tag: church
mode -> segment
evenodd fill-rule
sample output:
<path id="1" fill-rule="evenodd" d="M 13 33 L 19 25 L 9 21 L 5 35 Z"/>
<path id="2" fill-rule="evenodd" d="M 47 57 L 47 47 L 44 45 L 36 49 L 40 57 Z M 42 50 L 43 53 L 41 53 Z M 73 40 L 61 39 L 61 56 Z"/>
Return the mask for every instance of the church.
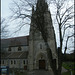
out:
<path id="1" fill-rule="evenodd" d="M 35 11 L 33 6 L 32 10 L 32 14 L 30 27 L 30 31 L 28 36 L 19 37 L 4 39 L 1 40 L 2 51 L 6 52 L 2 54 L 1 57 L 1 66 L 9 66 L 9 68 L 13 68 L 20 69 L 31 70 L 29 71 L 34 70 L 42 69 L 47 70 L 51 70 L 51 68 L 49 64 L 49 60 L 48 60 L 46 47 L 41 33 L 35 26 L 36 26 L 35 22 L 36 21 L 32 19 L 35 17 L 37 17 L 37 12 L 39 9 L 41 13 L 44 9 L 44 15 L 43 13 L 44 21 L 45 25 L 47 30 L 48 30 L 48 43 L 52 51 L 52 54 L 53 58 L 57 60 L 56 46 L 56 42 L 55 37 L 54 28 L 52 24 L 52 21 L 50 11 L 48 10 L 48 6 L 46 1 L 44 0 L 38 0 L 36 6 L 36 7 Z"/>

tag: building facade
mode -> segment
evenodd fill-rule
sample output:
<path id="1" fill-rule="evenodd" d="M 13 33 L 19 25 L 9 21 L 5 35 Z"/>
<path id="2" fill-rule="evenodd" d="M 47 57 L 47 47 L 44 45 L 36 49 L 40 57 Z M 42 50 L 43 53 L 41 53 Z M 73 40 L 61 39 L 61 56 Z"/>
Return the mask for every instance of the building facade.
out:
<path id="1" fill-rule="evenodd" d="M 48 9 L 47 1 L 46 3 L 45 0 L 38 0 L 37 2 L 36 9 L 35 11 L 33 6 L 32 11 L 32 16 L 31 20 L 30 31 L 29 36 L 22 37 L 18 38 L 20 37 L 16 38 L 12 38 L 11 40 L 9 39 L 5 39 L 4 42 L 7 40 L 10 40 L 11 44 L 10 42 L 7 47 L 4 49 L 6 50 L 8 55 L 7 55 L 3 57 L 2 55 L 2 62 L 1 60 L 2 65 L 7 65 L 11 68 L 18 68 L 32 70 L 40 69 L 51 70 L 51 68 L 49 64 L 49 61 L 47 56 L 47 52 L 46 48 L 47 49 L 42 36 L 41 32 L 37 29 L 36 29 L 35 25 L 36 27 L 36 20 L 34 20 L 34 17 L 37 17 L 38 13 L 37 15 L 37 10 L 40 10 L 41 13 L 44 9 L 43 17 L 44 19 L 44 23 L 48 32 L 48 38 L 47 36 L 48 43 L 52 51 L 53 58 L 57 60 L 56 48 L 56 44 L 54 30 L 52 23 L 51 15 L 49 10 Z M 5 45 L 6 47 L 6 44 Z"/>
<path id="2" fill-rule="evenodd" d="M 29 36 L 24 36 L 22 37 L 10 38 L 6 39 L 2 39 L 1 42 L 1 49 L 2 47 L 1 51 L 2 49 L 1 56 L 1 66 L 9 66 L 9 68 L 23 69 L 27 69 L 28 62 L 28 58 L 29 44 L 28 42 Z"/>

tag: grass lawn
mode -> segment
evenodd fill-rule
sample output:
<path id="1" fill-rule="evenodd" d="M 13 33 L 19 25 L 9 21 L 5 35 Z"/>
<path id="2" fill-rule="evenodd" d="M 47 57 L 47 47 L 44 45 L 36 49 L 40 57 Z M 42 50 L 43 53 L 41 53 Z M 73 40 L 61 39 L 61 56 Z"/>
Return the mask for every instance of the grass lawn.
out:
<path id="1" fill-rule="evenodd" d="M 71 75 L 71 70 L 72 72 L 72 74 L 75 75 L 75 62 L 64 62 L 62 65 L 64 68 L 68 70 L 69 71 L 61 74 L 63 75 Z"/>
<path id="2" fill-rule="evenodd" d="M 62 75 L 70 75 L 72 74 L 68 71 L 69 72 L 62 73 Z"/>
<path id="3" fill-rule="evenodd" d="M 71 71 L 67 71 L 69 72 L 62 73 L 62 75 L 71 75 Z M 72 71 L 72 75 L 75 75 L 74 72 L 75 71 Z"/>

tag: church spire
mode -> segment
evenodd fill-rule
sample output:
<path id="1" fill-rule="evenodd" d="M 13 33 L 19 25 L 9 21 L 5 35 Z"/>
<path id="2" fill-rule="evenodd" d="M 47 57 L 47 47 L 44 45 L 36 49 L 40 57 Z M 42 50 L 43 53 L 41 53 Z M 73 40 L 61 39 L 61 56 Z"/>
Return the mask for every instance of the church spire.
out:
<path id="1" fill-rule="evenodd" d="M 46 12 L 44 11 L 48 10 L 48 6 L 46 1 L 44 0 L 37 0 L 36 10 L 37 12 L 37 10 L 41 12 Z"/>

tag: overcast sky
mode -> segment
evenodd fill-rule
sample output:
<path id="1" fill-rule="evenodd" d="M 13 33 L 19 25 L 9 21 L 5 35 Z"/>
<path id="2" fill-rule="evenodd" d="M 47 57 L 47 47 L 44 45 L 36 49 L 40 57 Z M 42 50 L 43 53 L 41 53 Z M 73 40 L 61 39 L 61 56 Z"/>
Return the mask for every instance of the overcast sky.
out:
<path id="1" fill-rule="evenodd" d="M 9 7 L 12 1 L 13 0 L 1 0 L 1 16 L 2 18 L 6 18 L 6 19 L 11 15 L 11 11 L 10 11 Z M 9 26 L 9 30 L 10 34 L 9 37 L 13 37 L 24 36 L 29 34 L 29 26 L 25 26 L 25 29 L 21 29 L 21 33 L 19 32 L 15 34 L 13 34 L 14 30 L 15 27 L 16 29 L 15 25 L 12 25 L 13 23 Z M 23 30 L 24 30 L 24 31 L 23 32 Z"/>
<path id="2" fill-rule="evenodd" d="M 12 0 L 1 0 L 1 17 L 8 17 L 10 13 L 9 7 L 9 3 L 10 4 Z"/>

